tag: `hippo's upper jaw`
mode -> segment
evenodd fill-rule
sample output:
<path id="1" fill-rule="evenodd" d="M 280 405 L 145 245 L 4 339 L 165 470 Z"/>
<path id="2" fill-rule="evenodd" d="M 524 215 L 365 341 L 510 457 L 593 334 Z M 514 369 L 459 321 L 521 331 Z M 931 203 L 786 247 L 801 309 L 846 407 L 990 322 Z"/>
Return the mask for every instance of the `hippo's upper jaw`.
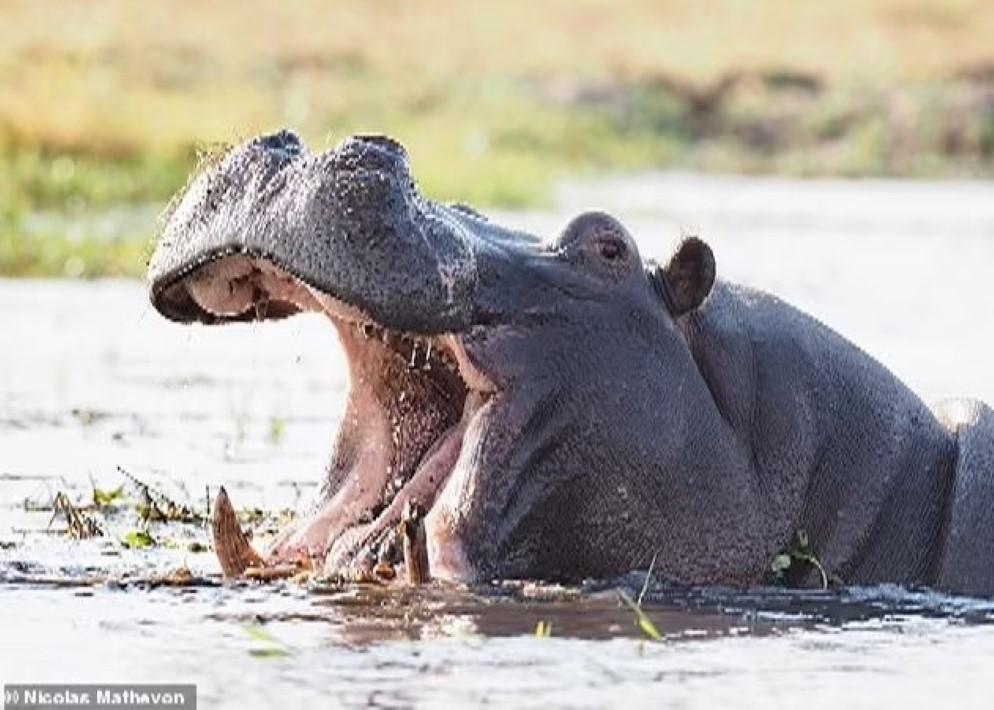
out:
<path id="1" fill-rule="evenodd" d="M 248 141 L 208 164 L 170 205 L 148 270 L 153 304 L 165 316 L 178 321 L 214 322 L 282 317 L 314 305 L 294 302 L 282 286 L 268 293 L 258 290 L 250 262 L 272 262 L 270 286 L 296 281 L 344 303 L 387 327 L 432 334 L 468 326 L 477 274 L 470 242 L 456 212 L 424 200 L 414 188 L 403 147 L 386 137 L 357 137 L 345 140 L 335 150 L 313 156 L 292 132 L 282 132 Z M 226 280 L 225 297 L 205 292 Z M 225 257 L 245 257 L 230 264 Z"/>

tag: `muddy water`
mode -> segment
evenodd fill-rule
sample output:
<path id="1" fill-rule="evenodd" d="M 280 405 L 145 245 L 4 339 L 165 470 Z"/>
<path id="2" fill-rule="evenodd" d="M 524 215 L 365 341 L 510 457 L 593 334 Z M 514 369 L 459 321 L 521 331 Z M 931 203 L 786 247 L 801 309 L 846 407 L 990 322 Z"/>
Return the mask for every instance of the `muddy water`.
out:
<path id="1" fill-rule="evenodd" d="M 368 588 L 222 586 L 198 524 L 153 524 L 156 547 L 128 550 L 118 541 L 139 527 L 133 504 L 96 516 L 106 535 L 77 543 L 63 538 L 45 507 L 60 490 L 77 502 L 123 483 L 122 469 L 200 512 L 210 489 L 224 482 L 237 505 L 277 511 L 302 505 L 311 494 L 343 405 L 344 365 L 330 329 L 318 318 L 301 317 L 279 324 L 202 329 L 172 326 L 148 311 L 139 283 L 4 282 L 0 284 L 0 681 L 151 680 L 198 683 L 202 706 L 263 707 L 311 704 L 409 706 L 489 703 L 518 707 L 589 707 L 667 701 L 687 707 L 739 706 L 988 706 L 986 684 L 994 651 L 994 604 L 890 587 L 830 593 L 651 588 L 645 609 L 667 641 L 646 642 L 610 584 L 567 590 L 511 585 L 389 594 Z M 681 231 L 701 233 L 714 247 L 722 275 L 768 289 L 823 319 L 889 365 L 927 399 L 968 394 L 994 401 L 991 269 L 994 259 L 994 188 L 976 184 L 805 183 L 664 176 L 564 186 L 556 212 L 502 214 L 501 219 L 551 235 L 573 211 L 590 205 L 611 208 L 626 219 L 646 255 L 664 257 Z M 197 587 L 169 588 L 149 582 L 184 565 L 201 581 Z M 535 638 L 537 622 L 551 622 L 552 638 Z M 637 592 L 644 578 L 634 575 L 618 583 Z"/>

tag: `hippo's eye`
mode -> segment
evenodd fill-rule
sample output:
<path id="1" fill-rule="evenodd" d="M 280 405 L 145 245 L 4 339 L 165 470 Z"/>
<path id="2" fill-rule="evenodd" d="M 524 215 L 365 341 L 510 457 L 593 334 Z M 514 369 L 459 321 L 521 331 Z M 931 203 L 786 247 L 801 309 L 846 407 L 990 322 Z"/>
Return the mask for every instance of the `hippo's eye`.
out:
<path id="1" fill-rule="evenodd" d="M 625 245 L 622 241 L 612 238 L 601 238 L 597 244 L 597 250 L 601 257 L 609 261 L 615 261 L 624 258 L 625 254 Z"/>

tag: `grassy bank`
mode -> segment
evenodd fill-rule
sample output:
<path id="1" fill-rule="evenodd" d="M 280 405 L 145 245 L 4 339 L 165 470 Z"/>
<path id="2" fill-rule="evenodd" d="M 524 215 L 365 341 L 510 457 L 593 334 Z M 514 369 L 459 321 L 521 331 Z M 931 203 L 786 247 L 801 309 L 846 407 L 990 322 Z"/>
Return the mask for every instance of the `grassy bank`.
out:
<path id="1" fill-rule="evenodd" d="M 538 205 L 548 201 L 556 177 L 614 170 L 669 168 L 810 175 L 991 176 L 994 168 L 994 4 L 969 0 L 841 0 L 835 3 L 770 0 L 760 3 L 722 1 L 493 3 L 393 2 L 272 4 L 249 2 L 76 3 L 49 1 L 4 4 L 0 54 L 0 274 L 140 274 L 156 210 L 184 180 L 200 147 L 288 124 L 319 149 L 354 131 L 390 132 L 407 144 L 422 188 L 432 196 L 489 205 Z M 146 206 L 153 219 L 115 221 L 123 206 Z"/>

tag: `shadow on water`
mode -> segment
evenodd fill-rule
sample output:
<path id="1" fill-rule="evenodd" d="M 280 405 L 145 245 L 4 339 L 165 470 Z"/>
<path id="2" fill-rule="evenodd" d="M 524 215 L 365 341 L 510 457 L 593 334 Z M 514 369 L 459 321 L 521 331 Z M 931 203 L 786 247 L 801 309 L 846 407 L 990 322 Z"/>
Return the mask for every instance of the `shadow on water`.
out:
<path id="1" fill-rule="evenodd" d="M 169 608 L 180 604 L 204 622 L 218 622 L 227 626 L 270 625 L 311 626 L 331 645 L 363 646 L 382 642 L 451 637 L 497 638 L 534 635 L 541 623 L 557 638 L 596 640 L 645 637 L 634 614 L 621 603 L 619 589 L 636 599 L 643 593 L 642 609 L 666 641 L 749 636 L 764 637 L 797 630 L 830 631 L 868 624 L 896 628 L 917 620 L 937 620 L 959 626 L 994 625 L 994 601 L 946 595 L 929 589 L 883 585 L 820 591 L 767 587 L 743 590 L 718 587 L 678 586 L 652 579 L 647 586 L 645 573 L 633 573 L 612 581 L 590 581 L 577 586 L 511 581 L 470 587 L 436 583 L 420 586 L 281 581 L 264 584 L 246 581 L 224 583 L 215 572 L 199 572 L 178 582 L 166 571 L 176 558 L 164 550 L 149 550 L 114 556 L 112 564 L 82 555 L 74 563 L 51 566 L 6 552 L 0 564 L 0 595 L 29 598 L 46 606 L 66 600 L 114 605 L 130 598 L 123 611 L 138 603 L 136 623 L 160 623 L 171 618 Z M 55 540 L 47 548 L 62 547 L 79 552 L 86 545 Z"/>
<path id="2" fill-rule="evenodd" d="M 508 583 L 471 589 L 356 589 L 328 592 L 318 589 L 314 607 L 343 620 L 342 634 L 352 642 L 374 642 L 388 638 L 418 638 L 452 632 L 472 632 L 488 638 L 534 634 L 539 621 L 549 626 L 557 637 L 594 640 L 621 637 L 642 638 L 635 616 L 619 601 L 619 587 L 634 597 L 640 592 L 643 575 L 634 574 L 613 582 L 599 582 L 571 588 L 536 584 Z M 941 619 L 957 623 L 994 624 L 994 603 L 983 600 L 953 597 L 929 590 L 911 590 L 891 585 L 830 591 L 815 591 L 766 588 L 744 591 L 712 587 L 677 587 L 658 583 L 649 587 L 641 607 L 666 640 L 715 638 L 741 635 L 762 636 L 798 629 L 841 629 L 860 622 L 902 623 L 910 617 Z"/>

